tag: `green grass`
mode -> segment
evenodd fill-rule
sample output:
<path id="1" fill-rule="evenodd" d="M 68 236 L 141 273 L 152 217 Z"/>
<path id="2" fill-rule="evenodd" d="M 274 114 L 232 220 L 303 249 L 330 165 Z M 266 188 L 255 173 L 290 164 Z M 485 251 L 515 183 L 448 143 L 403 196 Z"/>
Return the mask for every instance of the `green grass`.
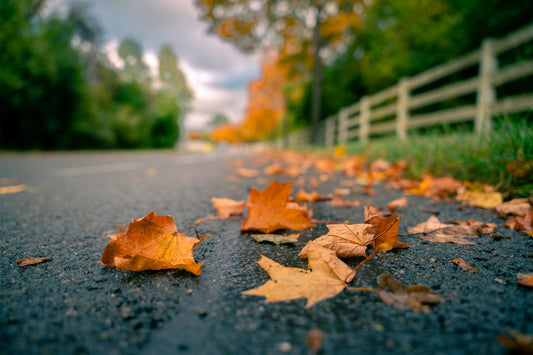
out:
<path id="1" fill-rule="evenodd" d="M 367 144 L 357 143 L 350 143 L 347 147 L 348 154 L 365 154 L 371 162 L 381 157 L 391 162 L 402 159 L 409 163 L 409 169 L 407 173 L 409 177 L 418 178 L 425 172 L 440 176 L 452 176 L 463 181 L 467 180 L 488 183 L 495 186 L 508 197 L 528 197 L 533 195 L 533 127 L 527 118 L 522 119 L 502 120 L 494 129 L 492 133 L 478 137 L 472 133 L 456 133 L 445 135 L 428 134 L 422 135 L 410 135 L 409 139 L 389 138 L 374 140 Z M 520 175 L 510 173 L 506 167 L 509 163 L 519 161 L 518 167 L 530 167 Z"/>

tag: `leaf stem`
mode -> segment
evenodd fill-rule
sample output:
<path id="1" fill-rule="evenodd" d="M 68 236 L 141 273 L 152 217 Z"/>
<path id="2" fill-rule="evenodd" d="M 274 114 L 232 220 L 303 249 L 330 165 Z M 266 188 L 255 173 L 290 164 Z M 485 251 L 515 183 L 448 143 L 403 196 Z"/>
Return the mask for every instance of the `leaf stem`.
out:
<path id="1" fill-rule="evenodd" d="M 379 253 L 378 249 L 376 249 L 369 255 L 360 263 L 352 270 L 355 271 L 356 271 L 369 261 L 369 260 L 377 254 Z"/>

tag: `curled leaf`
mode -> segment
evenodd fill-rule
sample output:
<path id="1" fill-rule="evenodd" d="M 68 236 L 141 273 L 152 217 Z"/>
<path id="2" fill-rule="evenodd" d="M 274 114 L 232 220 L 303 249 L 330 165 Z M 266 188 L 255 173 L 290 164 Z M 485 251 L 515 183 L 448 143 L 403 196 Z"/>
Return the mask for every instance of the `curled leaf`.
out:
<path id="1" fill-rule="evenodd" d="M 287 236 L 274 234 L 251 234 L 252 238 L 259 243 L 262 242 L 269 242 L 273 243 L 277 245 L 284 244 L 293 244 L 298 242 L 298 240 L 299 234 L 292 234 Z"/>
<path id="2" fill-rule="evenodd" d="M 30 257 L 32 256 L 22 259 L 17 259 L 13 261 L 18 264 L 19 267 L 24 267 L 34 265 L 35 265 L 53 260 L 52 259 L 51 257 Z"/>
<path id="3" fill-rule="evenodd" d="M 386 304 L 390 304 L 399 309 L 409 309 L 426 313 L 430 313 L 430 309 L 428 305 L 440 303 L 443 299 L 438 295 L 425 286 L 416 285 L 410 286 L 406 286 L 400 281 L 393 277 L 390 273 L 378 275 L 377 282 L 382 290 L 379 293 L 380 297 Z"/>

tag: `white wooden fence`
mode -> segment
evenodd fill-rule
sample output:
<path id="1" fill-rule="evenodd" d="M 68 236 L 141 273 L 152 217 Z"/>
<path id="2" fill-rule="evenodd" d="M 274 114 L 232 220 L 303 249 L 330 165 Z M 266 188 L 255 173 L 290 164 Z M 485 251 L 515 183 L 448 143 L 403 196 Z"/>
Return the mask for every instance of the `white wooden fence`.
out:
<path id="1" fill-rule="evenodd" d="M 525 90 L 516 94 L 498 99 L 496 93 L 498 87 L 520 80 L 533 80 L 533 58 L 522 58 L 504 66 L 497 65 L 499 58 L 512 50 L 533 42 L 533 22 L 531 24 L 505 37 L 497 39 L 485 39 L 479 49 L 462 57 L 430 69 L 413 77 L 403 78 L 394 86 L 372 95 L 361 98 L 359 102 L 344 108 L 321 123 L 320 131 L 321 143 L 327 146 L 345 143 L 352 140 L 367 141 L 373 136 L 392 133 L 403 139 L 408 138 L 409 130 L 460 122 L 474 121 L 474 131 L 479 134 L 489 132 L 492 126 L 492 117 L 506 114 L 533 110 L 533 92 Z M 308 129 L 289 133 L 289 143 L 291 147 L 309 143 L 310 133 Z M 446 80 L 462 72 L 460 81 Z M 281 147 L 284 138 L 280 137 L 274 143 L 276 147 Z M 474 75 L 466 78 L 464 72 L 470 70 Z M 445 84 L 439 85 L 439 80 Z M 433 111 L 432 106 L 438 107 Z"/>

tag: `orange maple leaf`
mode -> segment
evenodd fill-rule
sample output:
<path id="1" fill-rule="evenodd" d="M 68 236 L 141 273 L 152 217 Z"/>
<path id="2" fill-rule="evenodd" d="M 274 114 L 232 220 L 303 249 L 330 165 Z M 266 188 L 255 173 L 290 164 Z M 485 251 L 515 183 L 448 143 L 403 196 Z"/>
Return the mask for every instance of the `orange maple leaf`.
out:
<path id="1" fill-rule="evenodd" d="M 281 229 L 287 229 L 302 230 L 315 226 L 309 221 L 307 210 L 286 207 L 291 191 L 291 187 L 292 181 L 284 183 L 279 183 L 275 180 L 261 192 L 252 188 L 247 202 L 248 212 L 248 216 L 244 221 L 241 227 L 241 231 L 257 230 L 265 233 L 269 233 Z"/>
<path id="2" fill-rule="evenodd" d="M 103 265 L 123 270 L 137 271 L 150 270 L 172 269 L 179 268 L 184 269 L 196 275 L 200 275 L 203 262 L 199 263 L 194 262 L 193 248 L 203 240 L 205 236 L 201 236 L 200 239 L 189 237 L 178 231 L 176 226 L 171 216 L 159 216 L 154 211 L 147 215 L 131 222 L 126 232 L 109 235 L 111 240 L 104 250 L 101 261 Z"/>

